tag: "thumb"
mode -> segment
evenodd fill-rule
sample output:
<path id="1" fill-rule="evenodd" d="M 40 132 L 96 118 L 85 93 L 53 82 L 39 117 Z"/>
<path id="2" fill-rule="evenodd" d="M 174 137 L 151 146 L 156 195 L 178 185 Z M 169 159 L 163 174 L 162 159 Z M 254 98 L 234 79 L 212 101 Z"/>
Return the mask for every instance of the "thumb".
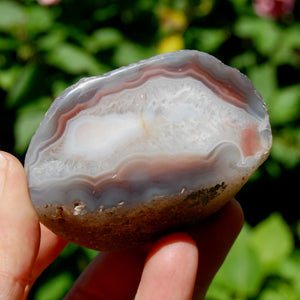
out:
<path id="1" fill-rule="evenodd" d="M 37 255 L 40 239 L 40 228 L 38 220 L 29 198 L 25 173 L 22 165 L 16 158 L 9 154 L 4 152 L 0 152 L 0 250 L 0 299 L 23 299 L 26 287 L 31 281 L 31 271 Z"/>

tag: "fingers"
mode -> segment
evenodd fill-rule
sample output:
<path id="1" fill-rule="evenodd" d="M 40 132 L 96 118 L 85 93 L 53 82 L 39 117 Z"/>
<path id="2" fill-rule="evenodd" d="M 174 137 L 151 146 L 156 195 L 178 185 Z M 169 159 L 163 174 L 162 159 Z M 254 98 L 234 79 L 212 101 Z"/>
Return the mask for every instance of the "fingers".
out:
<path id="1" fill-rule="evenodd" d="M 197 272 L 198 258 L 198 252 L 196 244 L 191 237 L 183 233 L 174 233 L 159 239 L 154 245 L 150 251 L 147 258 L 139 287 L 136 296 L 136 300 L 160 299 L 167 300 L 180 300 L 191 299 L 193 292 Z"/>
<path id="2" fill-rule="evenodd" d="M 233 199 L 220 211 L 197 226 L 186 231 L 186 234 L 180 233 L 171 234 L 157 241 L 154 245 L 147 258 L 144 270 L 137 294 L 136 300 L 143 299 L 191 299 L 193 294 L 193 299 L 199 300 L 204 299 L 205 294 L 214 276 L 224 260 L 241 229 L 244 221 L 242 209 L 236 200 Z"/>
<path id="3" fill-rule="evenodd" d="M 32 274 L 32 285 L 37 278 L 55 259 L 68 243 L 64 240 L 45 227 L 42 223 L 41 226 L 41 238 L 39 252 L 33 267 Z M 32 286 L 28 286 L 29 289 Z"/>
<path id="4" fill-rule="evenodd" d="M 111 300 L 118 299 L 133 299 L 136 292 L 136 300 L 158 299 L 178 299 L 183 300 L 192 298 L 194 292 L 195 299 L 203 299 L 211 280 L 221 265 L 243 224 L 243 213 L 237 202 L 233 200 L 213 216 L 204 221 L 196 227 L 188 230 L 187 233 L 175 233 L 161 238 L 153 244 L 147 256 L 143 249 L 132 249 L 108 254 L 100 253 L 80 277 L 65 299 L 107 299 Z M 197 286 L 194 291 L 195 281 Z"/>
<path id="5" fill-rule="evenodd" d="M 198 226 L 187 231 L 197 243 L 199 254 L 198 273 L 196 281 L 194 299 L 201 300 L 199 299 L 204 299 L 205 294 L 215 274 L 222 264 L 231 247 L 242 228 L 244 219 L 242 210 L 238 202 L 233 199 L 227 205 L 214 215 L 205 220 Z"/>
<path id="6" fill-rule="evenodd" d="M 65 299 L 66 300 L 70 299 L 74 300 L 81 299 L 97 299 L 120 300 L 133 299 L 137 289 L 145 260 L 147 254 L 141 249 L 131 249 L 113 253 L 100 253 L 80 276 L 73 287 L 68 294 Z"/>
<path id="7" fill-rule="evenodd" d="M 23 167 L 17 159 L 8 153 L 0 152 L 0 257 L 0 299 L 21 299 L 27 295 L 31 286 L 40 274 L 57 256 L 65 246 L 67 242 L 58 237 L 42 225 L 40 230 L 40 226 L 35 212 L 32 206 L 28 192 L 27 183 Z"/>
<path id="8" fill-rule="evenodd" d="M 160 239 L 153 245 L 146 260 L 147 253 L 141 249 L 130 249 L 123 251 L 112 253 L 100 253 L 79 278 L 65 299 L 107 299 L 111 300 L 128 299 L 133 299 L 137 291 L 136 299 L 183 299 L 190 299 L 192 294 L 197 271 L 198 252 L 195 243 L 187 234 L 181 233 L 175 233 Z"/>
<path id="9" fill-rule="evenodd" d="M 67 299 L 97 298 L 101 297 L 107 299 L 132 299 L 137 289 L 136 299 L 190 299 L 193 293 L 193 287 L 196 280 L 195 296 L 199 299 L 203 299 L 211 280 L 222 263 L 239 232 L 243 223 L 243 216 L 241 208 L 236 201 L 232 201 L 217 213 L 186 233 L 176 233 L 163 237 L 153 244 L 145 263 L 146 253 L 143 249 L 132 249 L 121 252 L 106 254 L 101 253 L 90 265 L 82 275 L 68 295 Z M 0 299 L 22 299 L 27 292 L 24 288 L 31 285 L 33 281 L 54 259 L 67 243 L 42 226 L 42 237 L 40 251 L 37 256 L 40 240 L 40 226 L 28 194 L 26 178 L 23 168 L 16 158 L 4 152 L 0 152 L 0 294 Z"/>
<path id="10" fill-rule="evenodd" d="M 0 152 L 0 250 L 0 299 L 22 299 L 26 285 L 31 282 L 31 270 L 35 260 L 39 247 L 40 229 L 38 220 L 34 210 L 31 204 L 27 188 L 27 183 L 25 174 L 22 166 L 18 160 L 12 156 L 4 152 Z"/>

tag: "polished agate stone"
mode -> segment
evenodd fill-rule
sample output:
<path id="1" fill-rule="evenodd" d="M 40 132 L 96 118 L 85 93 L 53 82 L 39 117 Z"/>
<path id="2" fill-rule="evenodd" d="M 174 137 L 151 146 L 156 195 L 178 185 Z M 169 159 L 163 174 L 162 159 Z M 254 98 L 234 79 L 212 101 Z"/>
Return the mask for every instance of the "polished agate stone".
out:
<path id="1" fill-rule="evenodd" d="M 143 244 L 164 234 L 191 226 L 219 209 L 234 196 L 252 174 L 267 157 L 271 148 L 272 138 L 267 110 L 263 100 L 248 78 L 237 70 L 225 65 L 211 55 L 196 51 L 185 50 L 156 56 L 100 76 L 85 78 L 64 91 L 52 104 L 32 139 L 26 156 L 25 165 L 32 202 L 39 216 L 40 221 L 61 237 L 82 246 L 107 251 Z"/>

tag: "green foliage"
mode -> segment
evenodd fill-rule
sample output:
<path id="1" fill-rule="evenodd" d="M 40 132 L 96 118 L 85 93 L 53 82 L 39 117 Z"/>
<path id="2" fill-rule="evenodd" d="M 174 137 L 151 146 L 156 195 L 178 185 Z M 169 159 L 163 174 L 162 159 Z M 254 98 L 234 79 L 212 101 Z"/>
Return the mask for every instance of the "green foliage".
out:
<path id="1" fill-rule="evenodd" d="M 300 275 L 300 270 L 299 265 L 300 259 L 299 250 L 294 250 L 294 243 L 293 236 L 288 226 L 279 214 L 274 213 L 254 228 L 245 225 L 242 231 L 221 268 L 214 279 L 212 284 L 209 289 L 206 300 L 260 299 L 258 300 L 279 299 L 300 299 L 300 289 L 299 285 Z"/>
<path id="2" fill-rule="evenodd" d="M 273 213 L 263 221 L 254 227 L 248 225 L 244 225 L 243 229 L 221 268 L 214 279 L 208 291 L 206 300 L 250 300 L 255 299 L 264 300 L 275 299 L 286 300 L 300 300 L 300 250 L 295 248 L 293 234 L 291 229 L 281 216 L 277 213 Z M 97 251 L 81 248 L 73 244 L 69 244 L 60 255 L 55 265 L 46 270 L 40 284 L 36 285 L 36 289 L 32 299 L 60 299 L 70 288 L 75 279 L 74 274 L 80 273 L 97 254 Z M 56 276 L 51 275 L 55 269 Z M 300 221 L 298 231 L 300 227 Z"/>
<path id="3" fill-rule="evenodd" d="M 32 136 L 39 124 L 43 118 L 51 102 L 51 101 L 48 97 L 37 99 L 37 101 L 33 103 L 30 103 L 21 107 L 18 111 L 17 119 L 16 119 L 14 131 L 16 139 L 15 148 L 16 152 L 20 152 L 23 151 L 23 147 L 29 143 Z"/>
<path id="4" fill-rule="evenodd" d="M 181 47 L 194 48 L 214 54 L 224 61 L 246 73 L 263 96 L 268 105 L 274 136 L 274 149 L 271 154 L 271 168 L 265 168 L 271 176 L 278 177 L 283 168 L 295 168 L 299 165 L 300 157 L 299 117 L 300 113 L 300 93 L 299 76 L 300 22 L 292 19 L 275 20 L 260 18 L 254 14 L 251 5 L 248 1 L 226 1 L 222 2 L 209 0 L 195 1 L 182 0 L 173 2 L 137 0 L 132 2 L 129 6 L 117 1 L 113 2 L 105 1 L 98 3 L 89 0 L 79 5 L 75 2 L 66 0 L 54 7 L 42 7 L 32 0 L 27 0 L 22 2 L 2 0 L 0 4 L 0 87 L 4 94 L 3 100 L 7 109 L 15 111 L 16 120 L 14 133 L 16 142 L 14 152 L 20 155 L 25 153 L 30 137 L 34 131 L 34 121 L 29 125 L 28 120 L 32 117 L 37 125 L 40 118 L 25 113 L 23 106 L 30 104 L 37 111 L 44 111 L 44 106 L 38 108 L 43 98 L 54 99 L 57 95 L 56 86 L 66 87 L 81 77 L 102 74 L 114 68 L 122 66 L 156 54 L 160 51 L 176 50 Z M 221 14 L 222 10 L 228 14 L 228 18 L 224 19 Z M 281 69 L 287 70 L 280 76 Z"/>
<path id="5" fill-rule="evenodd" d="M 289 228 L 280 215 L 275 213 L 255 227 L 252 233 L 251 241 L 253 245 L 257 250 L 258 254 L 259 252 L 260 261 L 266 271 L 274 269 L 280 262 L 290 254 L 293 248 L 293 237 L 289 230 Z"/>
<path id="6" fill-rule="evenodd" d="M 71 287 L 73 282 L 72 277 L 69 273 L 65 272 L 62 272 L 62 273 L 52 278 L 41 286 L 37 291 L 35 297 L 35 299 L 51 300 L 62 299 L 62 298 Z"/>
<path id="7" fill-rule="evenodd" d="M 16 27 L 22 26 L 25 21 L 26 17 L 26 15 L 23 10 L 21 6 L 14 2 L 8 1 L 2 1 L 4 2 L 0 2 L 0 27 L 1 31 L 5 32 L 13 30 L 13 28 L 18 28 Z"/>
<path id="8" fill-rule="evenodd" d="M 42 7 L 34 0 L 0 0 L 0 148 L 23 158 L 30 139 L 50 104 L 62 91 L 81 77 L 99 75 L 111 70 L 165 51 L 171 51 L 186 48 L 209 52 L 228 64 L 237 68 L 249 76 L 266 101 L 270 116 L 274 140 L 270 158 L 253 177 L 253 190 L 257 191 L 257 184 L 262 181 L 269 188 L 256 197 L 264 200 L 270 211 L 274 210 L 273 206 L 283 181 L 289 182 L 291 178 L 299 176 L 300 162 L 300 32 L 299 1 L 293 13 L 278 19 L 268 19 L 257 16 L 252 8 L 253 0 L 135 0 L 131 1 L 117 0 L 94 1 L 62 0 L 60 4 L 52 7 Z M 278 299 L 300 299 L 299 251 L 300 235 L 300 221 L 291 220 L 288 225 L 279 214 L 273 214 L 255 227 L 245 226 L 224 265 L 215 279 L 208 295 L 208 299 L 257 299 L 261 300 Z M 31 299 L 60 299 L 90 260 L 95 256 L 97 252 L 70 245 L 36 284 L 31 295 Z M 286 192 L 295 189 L 291 182 L 280 198 L 278 207 L 283 211 L 291 206 Z M 272 186 L 275 179 L 282 179 L 278 187 Z M 260 202 L 252 218 L 262 210 Z M 287 172 L 293 174 L 286 179 Z M 289 214 L 295 213 L 291 207 Z"/>
<path id="9" fill-rule="evenodd" d="M 24 112 L 24 105 L 36 105 L 35 111 L 44 111 L 44 106 L 38 108 L 43 98 L 53 99 L 58 95 L 55 89 L 60 81 L 60 87 L 66 87 L 81 77 L 102 74 L 114 68 L 122 66 L 156 54 L 160 51 L 176 50 L 181 47 L 194 48 L 214 54 L 224 61 L 240 69 L 249 76 L 266 101 L 268 106 L 274 134 L 274 149 L 271 154 L 272 168 L 265 168 L 273 176 L 279 176 L 282 168 L 294 168 L 299 165 L 300 157 L 299 117 L 300 113 L 300 93 L 299 76 L 300 22 L 292 19 L 275 20 L 260 18 L 254 14 L 251 5 L 248 1 L 197 1 L 179 0 L 175 2 L 136 0 L 128 6 L 119 1 L 112 2 L 106 1 L 99 3 L 88 1 L 79 4 L 70 0 L 53 7 L 42 7 L 32 0 L 27 0 L 22 2 L 2 0 L 0 4 L 0 87 L 4 93 L 3 100 L 6 108 L 16 111 L 16 127 L 14 131 L 16 143 L 14 150 L 19 156 L 25 153 L 30 137 L 34 131 L 34 126 L 28 125 L 29 115 Z M 224 10 L 229 15 L 225 20 L 221 14 Z M 286 70 L 280 79 L 279 73 L 282 68 Z M 36 114 L 36 126 L 40 119 Z M 288 126 L 287 132 L 281 130 Z"/>
<path id="10" fill-rule="evenodd" d="M 46 60 L 49 65 L 55 66 L 59 68 L 63 71 L 67 73 L 74 74 L 80 74 L 84 73 L 89 74 L 93 74 L 102 73 L 104 69 L 92 55 L 91 55 L 77 46 L 66 43 L 61 43 L 49 52 L 46 57 Z"/>

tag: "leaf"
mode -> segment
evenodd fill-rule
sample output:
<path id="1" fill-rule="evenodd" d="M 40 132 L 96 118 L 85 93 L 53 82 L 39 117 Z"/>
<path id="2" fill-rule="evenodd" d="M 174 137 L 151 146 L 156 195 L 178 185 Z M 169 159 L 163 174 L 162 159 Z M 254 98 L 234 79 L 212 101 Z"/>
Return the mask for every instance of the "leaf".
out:
<path id="1" fill-rule="evenodd" d="M 24 25 L 27 19 L 27 17 L 24 11 L 22 6 L 16 2 L 12 1 L 1 1 L 0 4 L 0 30 L 6 31 L 9 32 L 20 26 Z"/>
<path id="2" fill-rule="evenodd" d="M 277 49 L 280 44 L 280 41 L 282 37 L 282 33 L 279 26 L 272 20 L 254 17 L 243 16 L 239 18 L 235 25 L 235 30 L 236 35 L 245 39 L 249 39 L 249 38 L 253 41 L 254 45 L 261 54 L 268 56 L 273 56 Z"/>
<path id="3" fill-rule="evenodd" d="M 97 6 L 94 14 L 95 21 L 102 22 L 107 20 L 113 17 L 117 14 L 119 9 L 118 6 L 118 5 L 111 3 L 112 4 L 106 3 L 107 4 L 99 9 L 98 8 Z"/>
<path id="4" fill-rule="evenodd" d="M 86 73 L 90 75 L 99 75 L 109 70 L 103 66 L 91 55 L 77 46 L 71 44 L 63 43 L 56 47 L 45 56 L 49 64 L 55 66 L 60 69 L 68 73 L 75 74 L 81 74 Z"/>
<path id="5" fill-rule="evenodd" d="M 293 249 L 293 237 L 290 231 L 288 226 L 283 219 L 279 213 L 273 213 L 266 219 L 257 225 L 253 230 L 251 238 L 251 242 L 257 251 L 260 260 L 264 267 L 264 271 L 267 272 L 267 270 L 273 269 L 285 259 L 286 259 Z"/>
<path id="6" fill-rule="evenodd" d="M 213 284 L 210 285 L 207 292 L 205 296 L 205 300 L 232 300 L 232 298 L 229 290 L 219 285 L 213 283 Z"/>
<path id="7" fill-rule="evenodd" d="M 198 41 L 198 46 L 199 50 L 206 52 L 213 52 L 217 50 L 226 40 L 228 36 L 225 30 L 221 29 L 201 29 L 201 30 L 197 36 Z"/>
<path id="8" fill-rule="evenodd" d="M 284 299 L 291 300 L 299 300 L 300 296 L 298 292 L 291 286 L 284 282 L 281 282 L 274 287 L 267 288 L 263 290 L 259 298 L 259 300 L 286 300 Z"/>
<path id="9" fill-rule="evenodd" d="M 79 248 L 80 247 L 76 245 L 71 243 L 68 243 L 67 245 L 59 255 L 61 257 L 65 259 L 65 258 L 69 257 L 75 253 Z"/>
<path id="10" fill-rule="evenodd" d="M 271 58 L 276 64 L 286 64 L 297 65 L 299 60 L 298 51 L 297 51 L 300 47 L 300 24 L 296 23 L 286 28 L 285 27 L 284 33 L 281 37 L 281 42 L 278 46 L 277 50 Z"/>
<path id="11" fill-rule="evenodd" d="M 226 40 L 228 38 L 228 34 L 225 29 L 213 28 L 207 28 L 189 27 L 191 28 L 187 28 L 186 32 L 184 34 L 185 39 L 189 47 L 198 49 L 198 50 L 211 53 L 216 51 Z"/>
<path id="12" fill-rule="evenodd" d="M 30 7 L 25 7 L 25 11 L 27 15 L 27 22 L 26 27 L 29 32 L 34 35 L 38 33 L 44 32 L 51 28 L 52 27 L 54 18 L 53 11 L 46 8 L 47 7 L 39 6 L 28 6 Z"/>
<path id="13" fill-rule="evenodd" d="M 50 31 L 48 31 L 43 35 L 39 38 L 38 38 L 36 43 L 39 49 L 46 51 L 50 51 L 55 48 L 61 44 L 66 40 L 67 36 L 66 28 L 59 26 L 53 26 Z"/>
<path id="14" fill-rule="evenodd" d="M 274 94 L 272 99 L 268 102 L 270 118 L 272 125 L 284 125 L 285 123 L 293 121 L 299 119 L 300 113 L 300 84 L 292 85 L 285 88 L 280 89 Z"/>
<path id="15" fill-rule="evenodd" d="M 231 1 L 235 7 L 235 8 L 239 13 L 243 13 L 245 10 L 246 7 L 247 9 L 247 0 L 231 0 Z"/>
<path id="16" fill-rule="evenodd" d="M 270 63 L 266 63 L 258 66 L 254 66 L 249 70 L 248 75 L 257 90 L 259 91 L 269 107 L 269 103 L 272 101 L 272 97 L 277 87 L 276 68 Z"/>
<path id="17" fill-rule="evenodd" d="M 224 262 L 212 283 L 222 287 L 226 287 L 231 294 L 237 294 L 245 297 L 257 294 L 262 283 L 262 278 L 263 270 L 258 255 L 250 242 L 251 230 L 245 226 L 236 241 Z"/>
<path id="18" fill-rule="evenodd" d="M 297 49 L 299 46 L 300 48 L 300 37 L 299 33 L 300 29 L 300 24 L 295 22 L 296 23 L 292 23 L 292 25 L 285 30 L 285 32 L 286 42 L 290 48 Z"/>
<path id="19" fill-rule="evenodd" d="M 85 253 L 89 260 L 90 261 L 94 259 L 99 253 L 99 251 L 94 250 L 86 248 L 82 248 L 83 252 Z"/>
<path id="20" fill-rule="evenodd" d="M 266 161 L 264 165 L 269 175 L 274 178 L 279 178 L 281 174 L 281 169 L 280 165 L 277 161 L 270 159 Z"/>
<path id="21" fill-rule="evenodd" d="M 235 56 L 231 59 L 230 64 L 231 66 L 236 68 L 239 69 L 245 68 L 252 67 L 256 64 L 256 56 L 254 52 L 250 51 L 247 51 L 239 55 Z"/>
<path id="22" fill-rule="evenodd" d="M 16 50 L 19 45 L 19 42 L 15 39 L 8 37 L 0 37 L 0 51 L 11 51 Z M 1 68 L 1 64 L 0 66 Z"/>
<path id="23" fill-rule="evenodd" d="M 73 283 L 73 280 L 71 274 L 66 272 L 64 272 L 50 279 L 38 288 L 38 289 L 35 295 L 35 299 L 52 300 L 63 299 L 63 297 L 71 287 Z"/>
<path id="24" fill-rule="evenodd" d="M 299 286 L 300 280 L 300 267 L 299 269 L 300 263 L 300 253 L 299 249 L 298 249 L 293 252 L 291 256 L 290 256 L 279 265 L 278 266 L 276 270 L 276 275 L 280 276 L 281 279 L 282 277 L 282 281 L 288 282 L 294 289 L 298 294 L 300 300 L 300 284 Z"/>
<path id="25" fill-rule="evenodd" d="M 6 107 L 11 108 L 19 106 L 22 102 L 26 94 L 31 88 L 35 80 L 38 68 L 38 65 L 35 63 L 29 63 L 23 67 L 20 72 L 19 75 L 12 85 L 11 83 L 10 85 L 11 87 L 7 95 L 6 100 Z"/>
<path id="26" fill-rule="evenodd" d="M 2 70 L 0 68 L 0 86 L 3 90 L 8 91 L 12 89 L 17 79 L 20 75 L 21 69 L 21 67 L 17 65 L 14 65 L 9 68 L 10 69 Z"/>
<path id="27" fill-rule="evenodd" d="M 14 133 L 16 142 L 14 151 L 20 155 L 24 154 L 29 144 L 30 140 L 44 116 L 51 103 L 50 98 L 43 98 L 28 105 L 23 107 L 18 111 L 16 120 L 15 124 Z"/>
<path id="28" fill-rule="evenodd" d="M 115 55 L 114 53 L 113 59 L 114 63 L 119 67 L 128 65 L 132 63 L 140 61 L 140 60 L 148 58 L 158 53 L 152 48 L 147 47 L 143 47 L 133 43 L 127 42 L 122 42 L 116 50 Z"/>
<path id="29" fill-rule="evenodd" d="M 120 44 L 120 43 L 123 39 L 123 37 L 121 33 L 117 29 L 109 27 L 105 28 L 102 28 L 95 31 L 92 34 L 85 42 L 85 46 L 90 52 L 95 53 L 99 51 L 106 50 L 110 48 L 115 47 Z"/>
<path id="30" fill-rule="evenodd" d="M 271 151 L 271 157 L 282 164 L 289 169 L 296 167 L 300 162 L 300 128 L 296 129 L 291 128 L 287 128 L 278 132 L 273 138 L 273 145 Z"/>

